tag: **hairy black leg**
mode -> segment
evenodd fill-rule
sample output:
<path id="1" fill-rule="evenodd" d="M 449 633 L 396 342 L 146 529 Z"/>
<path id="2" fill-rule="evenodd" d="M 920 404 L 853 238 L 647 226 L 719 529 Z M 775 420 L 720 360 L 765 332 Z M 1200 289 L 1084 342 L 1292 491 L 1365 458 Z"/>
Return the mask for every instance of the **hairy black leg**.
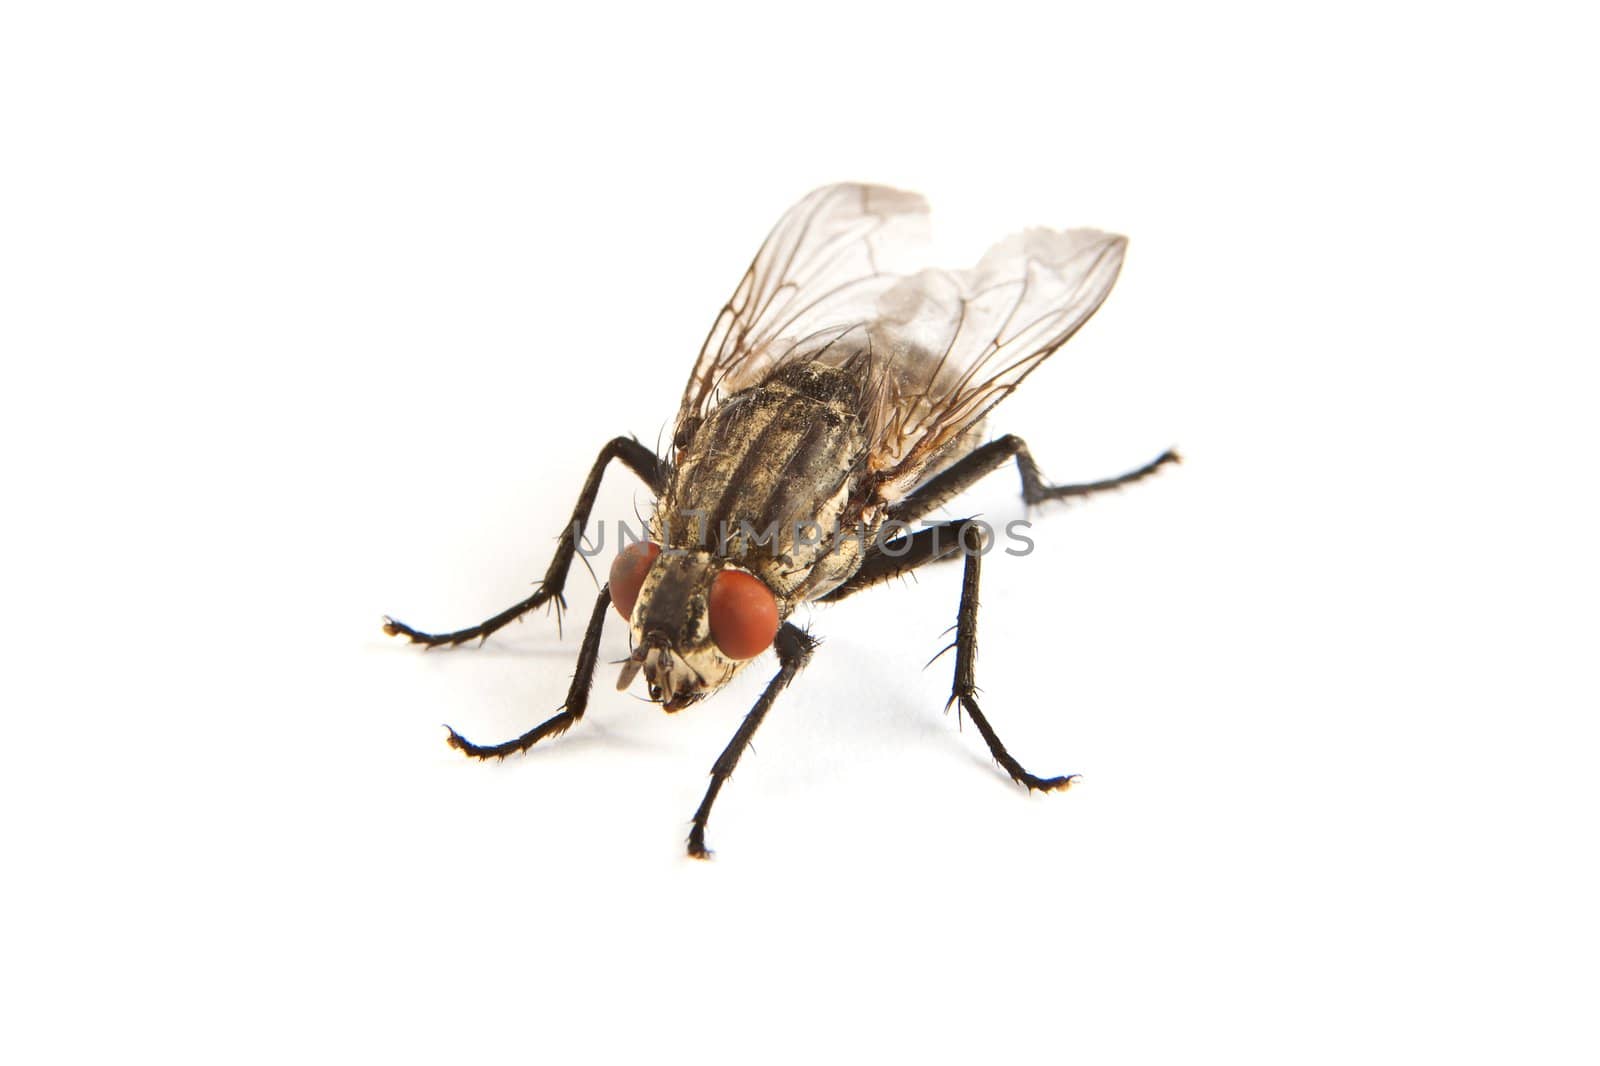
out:
<path id="1" fill-rule="evenodd" d="M 503 759 L 506 755 L 526 750 L 543 739 L 560 734 L 580 720 L 585 712 L 597 663 L 599 644 L 603 628 L 612 601 L 608 584 L 599 593 L 580 648 L 575 673 L 565 701 L 559 712 L 530 731 L 510 741 L 493 745 L 478 745 L 469 741 L 447 725 L 449 744 L 469 756 L 482 759 L 497 757 Z"/>
<path id="2" fill-rule="evenodd" d="M 929 513 L 1011 459 L 1015 459 L 1021 479 L 1024 500 L 1031 505 L 1048 500 L 1087 496 L 1127 485 L 1149 476 L 1168 463 L 1180 463 L 1182 458 L 1171 448 L 1143 466 L 1113 478 L 1081 484 L 1053 485 L 1046 483 L 1025 442 L 1015 435 L 1007 435 L 979 447 L 926 482 L 909 495 L 889 508 L 887 518 L 891 520 L 910 521 Z"/>
<path id="3" fill-rule="evenodd" d="M 659 495 L 664 489 L 664 466 L 653 452 L 631 437 L 616 437 L 604 447 L 591 468 L 569 522 L 558 540 L 557 549 L 542 580 L 532 595 L 498 614 L 472 627 L 444 634 L 423 633 L 386 615 L 383 629 L 389 636 L 404 635 L 414 642 L 429 646 L 461 644 L 474 639 L 484 639 L 503 626 L 545 603 L 554 601 L 558 613 L 565 608 L 564 584 L 576 551 L 577 539 L 586 525 L 607 465 L 614 459 L 620 459 Z"/>
<path id="4" fill-rule="evenodd" d="M 705 844 L 705 828 L 713 804 L 724 783 L 731 774 L 777 696 L 808 661 L 818 642 L 791 623 L 784 623 L 773 642 L 781 668 L 779 669 L 711 769 L 711 783 L 693 818 L 687 848 L 689 856 L 704 859 L 712 854 Z"/>
<path id="5" fill-rule="evenodd" d="M 962 552 L 958 532 L 971 519 L 959 519 L 923 528 L 914 533 L 908 532 L 873 547 L 866 556 L 857 572 L 846 581 L 819 599 L 824 602 L 836 602 L 862 590 L 908 573 L 924 565 L 953 558 Z"/>
<path id="6" fill-rule="evenodd" d="M 965 524 L 958 534 L 961 547 L 965 554 L 965 565 L 957 625 L 955 674 L 951 697 L 946 706 L 959 703 L 977 727 L 994 758 L 1013 780 L 1031 790 L 1055 790 L 1069 787 L 1076 775 L 1041 778 L 1027 771 L 1006 749 L 976 702 L 975 663 L 977 647 L 977 616 L 979 600 L 979 581 L 983 543 L 981 530 L 975 524 Z"/>
<path id="7" fill-rule="evenodd" d="M 1010 435 L 978 448 L 889 509 L 888 519 L 908 523 L 940 505 L 1015 457 L 1023 479 L 1024 497 L 1030 504 L 1057 498 L 1089 495 L 1144 479 L 1165 464 L 1181 462 L 1177 452 L 1171 449 L 1142 467 L 1121 476 L 1092 483 L 1055 486 L 1045 484 L 1022 439 Z M 952 534 L 969 520 L 957 519 L 870 544 L 859 570 L 841 585 L 820 598 L 826 602 L 834 602 L 930 563 L 951 559 L 960 554 L 958 538 Z"/>

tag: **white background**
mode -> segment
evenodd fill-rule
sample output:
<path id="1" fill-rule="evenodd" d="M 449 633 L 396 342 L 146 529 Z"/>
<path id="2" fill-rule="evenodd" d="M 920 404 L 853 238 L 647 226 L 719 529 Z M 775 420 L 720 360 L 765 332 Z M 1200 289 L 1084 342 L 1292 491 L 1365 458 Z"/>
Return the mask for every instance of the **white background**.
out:
<path id="1" fill-rule="evenodd" d="M 5 457 L 3 1042 L 7 1061 L 861 1061 L 1595 1061 L 1595 449 L 1594 34 L 1564 7 L 1191 5 L 731 6 L 714 12 L 430 4 L 94 5 L 10 4 L 0 22 L 0 329 Z M 1115 498 L 1035 514 L 1036 553 L 986 567 L 979 680 L 989 717 L 1028 767 L 1084 775 L 1070 795 L 1023 796 L 942 709 L 951 661 L 922 669 L 954 617 L 960 574 L 951 568 L 806 616 L 826 644 L 775 710 L 715 810 L 711 864 L 684 859 L 681 843 L 713 760 L 772 667 L 674 719 L 599 680 L 588 719 L 566 737 L 502 765 L 473 765 L 444 746 L 442 720 L 483 741 L 516 735 L 560 704 L 594 586 L 577 568 L 566 635 L 535 616 L 479 649 L 425 655 L 380 635 L 383 612 L 434 628 L 469 624 L 527 594 L 599 445 L 619 432 L 657 440 L 714 313 L 778 213 L 814 185 L 871 180 L 925 192 L 951 266 L 1023 224 L 1095 225 L 1132 236 L 1128 265 L 1103 312 L 998 412 L 1057 480 L 1104 477 L 1178 443 L 1187 465 Z M 1022 517 L 1009 471 L 985 482 L 951 512 Z M 649 497 L 619 470 L 596 513 L 626 518 Z"/>

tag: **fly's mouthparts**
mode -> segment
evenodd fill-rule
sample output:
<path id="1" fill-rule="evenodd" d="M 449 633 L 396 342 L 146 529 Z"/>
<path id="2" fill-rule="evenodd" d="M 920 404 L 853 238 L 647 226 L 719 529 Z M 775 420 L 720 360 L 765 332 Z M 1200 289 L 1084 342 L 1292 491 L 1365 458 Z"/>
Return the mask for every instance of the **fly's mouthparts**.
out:
<path id="1" fill-rule="evenodd" d="M 643 666 L 643 660 L 640 652 L 636 652 L 629 659 L 624 661 L 618 678 L 617 691 L 626 691 L 631 685 Z"/>

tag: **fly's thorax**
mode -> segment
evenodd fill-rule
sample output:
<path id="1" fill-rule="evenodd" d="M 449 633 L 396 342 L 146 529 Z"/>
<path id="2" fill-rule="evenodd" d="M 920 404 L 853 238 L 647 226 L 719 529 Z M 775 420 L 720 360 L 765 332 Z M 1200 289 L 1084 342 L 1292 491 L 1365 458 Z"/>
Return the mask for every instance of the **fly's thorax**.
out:
<path id="1" fill-rule="evenodd" d="M 789 604 L 811 597 L 822 584 L 835 585 L 859 567 L 860 555 L 849 542 L 858 540 L 862 519 L 859 486 L 866 446 L 859 411 L 859 379 L 842 369 L 812 363 L 782 369 L 760 384 L 732 396 L 711 410 L 676 457 L 673 477 L 652 519 L 652 533 L 661 544 L 710 553 L 756 574 L 777 595 L 786 617 Z"/>
<path id="2" fill-rule="evenodd" d="M 804 572 L 804 581 L 796 585 L 790 593 L 797 602 L 821 597 L 855 574 L 862 564 L 869 548 L 881 535 L 882 517 L 875 510 L 862 510 L 852 505 L 851 500 L 839 504 L 837 523 L 823 542 L 804 548 L 810 557 Z M 844 521 L 845 514 L 853 514 L 857 520 L 852 524 Z"/>

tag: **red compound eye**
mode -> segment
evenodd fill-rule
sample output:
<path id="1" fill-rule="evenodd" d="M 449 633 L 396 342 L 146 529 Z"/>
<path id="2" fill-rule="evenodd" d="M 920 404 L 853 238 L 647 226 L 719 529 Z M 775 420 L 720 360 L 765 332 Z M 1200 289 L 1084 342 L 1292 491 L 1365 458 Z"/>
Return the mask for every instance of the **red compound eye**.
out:
<path id="1" fill-rule="evenodd" d="M 610 569 L 609 584 L 613 603 L 623 619 L 630 620 L 636 602 L 645 578 L 661 549 L 653 543 L 634 543 L 622 550 L 615 559 Z"/>
<path id="2" fill-rule="evenodd" d="M 713 580 L 709 598 L 709 620 L 712 637 L 724 654 L 733 659 L 740 660 L 754 657 L 771 645 L 778 629 L 778 611 L 774 596 L 764 583 L 750 574 L 734 570 L 724 570 Z"/>

